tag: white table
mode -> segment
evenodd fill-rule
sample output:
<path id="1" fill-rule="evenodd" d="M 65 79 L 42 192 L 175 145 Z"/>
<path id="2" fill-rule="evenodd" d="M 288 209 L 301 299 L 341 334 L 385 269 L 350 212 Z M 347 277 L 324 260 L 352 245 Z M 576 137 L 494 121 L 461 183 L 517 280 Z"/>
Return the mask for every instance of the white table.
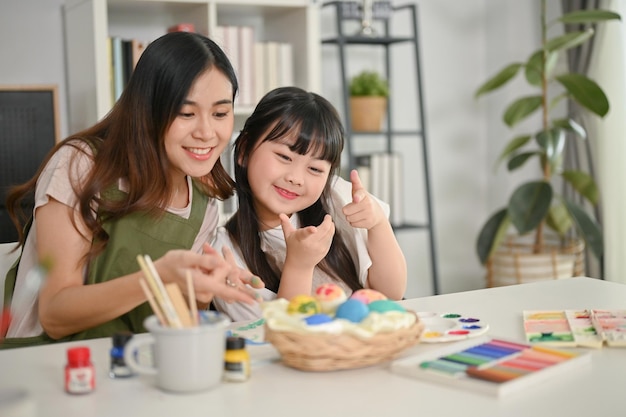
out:
<path id="1" fill-rule="evenodd" d="M 153 387 L 149 379 L 141 377 L 123 380 L 108 379 L 110 338 L 88 341 L 97 373 L 96 391 L 85 395 L 68 395 L 63 390 L 63 372 L 68 344 L 0 351 L 0 388 L 25 387 L 41 416 L 87 417 L 94 416 L 252 416 L 257 415 L 298 417 L 307 416 L 477 416 L 564 417 L 597 415 L 605 417 L 626 415 L 626 348 L 590 349 L 592 365 L 562 374 L 541 384 L 500 399 L 471 392 L 407 378 L 391 373 L 387 364 L 356 370 L 320 373 L 301 372 L 284 366 L 278 360 L 274 349 L 270 345 L 248 347 L 254 362 L 251 379 L 244 383 L 225 383 L 213 390 L 202 394 L 178 395 L 165 393 Z M 417 311 L 456 312 L 480 318 L 490 324 L 490 335 L 523 341 L 522 310 L 533 309 L 626 308 L 626 285 L 587 278 L 574 278 L 413 299 L 403 302 L 406 306 Z M 404 352 L 402 356 L 424 352 L 442 345 L 422 343 Z"/>

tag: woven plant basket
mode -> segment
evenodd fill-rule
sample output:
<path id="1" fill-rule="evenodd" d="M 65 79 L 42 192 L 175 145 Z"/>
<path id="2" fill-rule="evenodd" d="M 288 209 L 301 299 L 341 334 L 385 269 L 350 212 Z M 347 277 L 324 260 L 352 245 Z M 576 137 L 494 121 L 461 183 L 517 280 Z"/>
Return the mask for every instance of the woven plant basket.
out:
<path id="1" fill-rule="evenodd" d="M 572 239 L 562 242 L 559 238 L 548 235 L 542 248 L 536 252 L 532 236 L 509 236 L 496 252 L 492 255 L 487 264 L 487 286 L 492 287 L 533 282 L 545 280 L 570 278 L 576 276 L 583 276 L 585 268 L 584 240 Z"/>
<path id="2" fill-rule="evenodd" d="M 364 339 L 351 335 L 321 334 L 304 334 L 293 332 L 275 331 L 265 325 L 265 337 L 279 352 L 285 365 L 304 371 L 330 371 L 366 367 L 392 359 L 403 350 L 418 343 L 425 324 L 418 320 L 410 328 L 402 329 L 391 332 L 382 332 L 370 338 Z"/>
<path id="3" fill-rule="evenodd" d="M 350 97 L 351 115 L 352 119 L 351 124 L 352 130 L 356 132 L 380 132 L 382 129 L 382 125 L 385 117 L 387 105 L 387 97 L 367 96 Z"/>

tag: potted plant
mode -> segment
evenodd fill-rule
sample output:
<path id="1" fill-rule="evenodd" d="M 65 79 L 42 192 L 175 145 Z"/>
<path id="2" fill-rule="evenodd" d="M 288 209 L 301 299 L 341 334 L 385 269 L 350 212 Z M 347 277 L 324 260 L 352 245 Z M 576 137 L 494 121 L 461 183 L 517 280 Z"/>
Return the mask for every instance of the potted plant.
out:
<path id="1" fill-rule="evenodd" d="M 353 131 L 380 131 L 387 107 L 387 101 L 389 93 L 389 89 L 387 81 L 374 71 L 370 71 L 364 70 L 352 78 L 349 84 L 351 116 L 351 125 Z"/>
<path id="2" fill-rule="evenodd" d="M 554 265 L 554 253 L 578 252 L 567 237 L 582 239 L 593 255 L 600 259 L 603 252 L 602 234 L 599 226 L 593 217 L 589 215 L 583 206 L 559 194 L 553 184 L 559 177 L 592 206 L 597 204 L 598 192 L 593 178 L 585 172 L 574 170 L 563 170 L 562 162 L 567 132 L 572 132 L 579 139 L 586 140 L 586 131 L 579 123 L 567 117 L 552 117 L 551 112 L 559 102 L 570 100 L 595 115 L 603 117 L 608 113 L 609 103 L 605 94 L 598 84 L 584 75 L 575 73 L 556 73 L 556 63 L 562 53 L 586 42 L 593 36 L 593 29 L 566 33 L 551 39 L 546 38 L 548 26 L 556 24 L 581 24 L 594 23 L 621 18 L 618 14 L 604 10 L 579 11 L 563 15 L 551 22 L 547 21 L 545 0 L 541 0 L 541 47 L 524 62 L 516 62 L 509 64 L 479 87 L 474 96 L 479 97 L 505 85 L 521 72 L 530 88 L 537 92 L 514 100 L 504 111 L 503 120 L 508 127 L 512 127 L 536 112 L 541 112 L 541 126 L 536 132 L 515 136 L 504 148 L 498 161 L 507 161 L 507 170 L 512 171 L 533 160 L 538 163 L 541 170 L 541 177 L 521 184 L 513 192 L 506 207 L 499 209 L 487 220 L 477 238 L 476 247 L 480 262 L 488 266 L 488 285 L 493 285 L 490 281 L 491 266 L 497 253 L 513 251 L 500 249 L 509 234 L 511 225 L 516 229 L 516 236 L 532 235 L 532 241 L 527 245 L 529 256 L 551 252 L 552 259 L 551 278 L 561 278 Z M 546 228 L 551 229 L 558 237 L 555 245 L 550 245 L 546 238 Z M 518 276 L 519 257 L 513 261 Z"/>

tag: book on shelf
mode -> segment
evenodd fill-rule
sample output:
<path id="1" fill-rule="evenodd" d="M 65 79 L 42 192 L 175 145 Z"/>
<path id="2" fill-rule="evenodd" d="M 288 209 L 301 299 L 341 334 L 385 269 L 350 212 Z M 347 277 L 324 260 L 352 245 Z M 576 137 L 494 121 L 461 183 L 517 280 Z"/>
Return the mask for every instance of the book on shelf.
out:
<path id="1" fill-rule="evenodd" d="M 294 72 L 293 49 L 292 45 L 289 43 L 282 42 L 278 44 L 278 55 L 277 59 L 278 63 L 278 86 L 292 86 L 294 83 Z"/>
<path id="2" fill-rule="evenodd" d="M 134 69 L 136 66 L 138 61 L 148 44 L 148 42 L 133 38 L 132 40 L 131 38 L 132 50 L 132 68 Z"/>
<path id="3" fill-rule="evenodd" d="M 404 218 L 403 213 L 404 191 L 404 184 L 402 172 L 402 156 L 397 153 L 379 152 L 375 153 L 360 155 L 355 157 L 355 165 L 364 186 L 370 193 L 390 205 L 390 222 L 395 225 L 403 223 Z"/>
<path id="4" fill-rule="evenodd" d="M 264 95 L 268 90 L 266 84 L 266 77 L 265 73 L 266 63 L 265 47 L 264 43 L 259 42 L 255 42 L 254 47 L 254 59 L 256 67 L 255 66 L 254 81 L 254 99 L 255 103 L 259 101 Z"/>
<path id="5" fill-rule="evenodd" d="M 569 347 L 578 347 L 601 348 L 605 344 L 611 347 L 626 347 L 626 310 L 581 309 L 577 310 L 523 310 L 523 322 L 527 343 Z"/>
<path id="6" fill-rule="evenodd" d="M 236 99 L 236 104 L 246 106 L 254 106 L 267 92 L 281 86 L 294 85 L 294 73 L 293 46 L 289 43 L 270 41 L 255 41 L 256 35 L 253 26 L 226 26 L 217 26 L 210 36 L 222 48 L 228 57 L 237 75 L 239 83 L 239 93 Z"/>
<path id="7" fill-rule="evenodd" d="M 238 58 L 239 72 L 239 93 L 241 105 L 247 106 L 251 106 L 255 104 L 257 100 L 255 96 L 255 70 L 257 66 L 255 62 L 255 50 L 254 52 L 255 37 L 254 28 L 250 26 L 240 26 L 238 35 L 239 43 L 239 54 Z"/>
<path id="8" fill-rule="evenodd" d="M 400 375 L 493 396 L 502 397 L 530 388 L 541 389 L 549 383 L 558 383 L 558 379 L 566 378 L 567 373 L 581 369 L 591 364 L 591 356 L 589 352 L 574 352 L 556 348 L 534 345 L 496 338 L 485 335 L 448 345 L 439 349 L 431 350 L 424 353 L 396 360 L 391 365 L 391 371 Z"/>
<path id="9" fill-rule="evenodd" d="M 273 90 L 279 86 L 278 69 L 279 71 L 278 62 L 278 52 L 279 46 L 278 42 L 269 41 L 264 43 L 265 59 L 265 84 L 266 92 Z"/>
<path id="10" fill-rule="evenodd" d="M 109 37 L 107 47 L 110 64 L 111 99 L 113 104 L 118 100 L 130 77 L 140 57 L 148 43 L 138 39 L 126 39 L 116 36 Z"/>
<path id="11" fill-rule="evenodd" d="M 113 71 L 112 75 L 113 81 L 113 102 L 116 102 L 119 98 L 125 86 L 124 73 L 125 64 L 124 63 L 123 41 L 121 37 L 114 36 L 111 37 L 112 53 L 112 67 Z"/>

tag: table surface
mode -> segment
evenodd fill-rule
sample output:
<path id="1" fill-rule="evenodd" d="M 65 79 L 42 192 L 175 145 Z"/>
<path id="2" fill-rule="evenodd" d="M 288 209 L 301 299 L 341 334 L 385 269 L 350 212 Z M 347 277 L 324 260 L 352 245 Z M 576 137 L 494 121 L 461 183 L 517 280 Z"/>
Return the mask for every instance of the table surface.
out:
<path id="1" fill-rule="evenodd" d="M 113 380 L 108 377 L 110 338 L 81 342 L 90 346 L 96 371 L 96 390 L 88 395 L 67 395 L 62 388 L 67 347 L 78 344 L 72 343 L 0 351 L 0 389 L 13 388 L 25 389 L 39 416 L 172 416 L 251 416 L 255 415 L 282 416 L 383 416 L 389 414 L 396 416 L 526 416 L 626 416 L 623 398 L 626 382 L 626 348 L 576 349 L 591 353 L 591 365 L 571 370 L 501 399 L 460 389 L 396 375 L 389 370 L 389 363 L 353 370 L 315 373 L 299 371 L 282 365 L 272 345 L 253 345 L 248 347 L 252 360 L 252 377 L 244 383 L 223 383 L 212 391 L 196 394 L 169 394 L 155 388 L 149 376 Z M 414 311 L 453 312 L 480 318 L 490 324 L 489 336 L 524 341 L 522 310 L 580 309 L 626 309 L 626 285 L 581 277 L 568 279 L 486 289 L 406 300 L 403 304 Z M 439 348 L 444 345 L 421 343 L 403 352 L 401 358 Z"/>

